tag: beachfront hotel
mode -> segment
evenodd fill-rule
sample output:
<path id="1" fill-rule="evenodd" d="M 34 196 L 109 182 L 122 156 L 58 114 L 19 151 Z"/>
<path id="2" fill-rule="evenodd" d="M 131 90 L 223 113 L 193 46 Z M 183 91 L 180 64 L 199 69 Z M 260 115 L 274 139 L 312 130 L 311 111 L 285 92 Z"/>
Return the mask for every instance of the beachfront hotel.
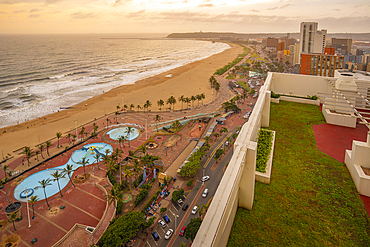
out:
<path id="1" fill-rule="evenodd" d="M 359 194 L 365 196 L 363 201 L 367 201 L 370 194 L 370 177 L 363 172 L 370 167 L 370 127 L 368 122 L 370 105 L 370 73 L 357 71 L 337 70 L 334 77 L 330 77 L 276 73 L 269 73 L 263 86 L 260 90 L 259 97 L 248 122 L 244 124 L 234 146 L 234 152 L 202 224 L 193 243 L 194 246 L 226 246 L 228 242 L 233 223 L 238 207 L 253 210 L 255 187 L 255 180 L 267 183 L 275 176 L 271 174 L 272 162 L 268 162 L 266 174 L 262 177 L 256 171 L 257 137 L 260 127 L 269 127 L 271 102 L 278 103 L 286 101 L 317 105 L 321 111 L 326 121 L 324 133 L 328 133 L 335 128 L 339 128 L 341 132 L 329 136 L 341 138 L 349 138 L 346 132 L 359 131 L 363 141 L 351 140 L 352 148 L 346 149 L 339 143 L 334 144 L 337 154 L 326 153 L 330 156 L 345 163 Z M 286 95 L 276 99 L 271 98 L 272 91 L 276 94 Z M 319 99 L 305 99 L 307 95 L 317 95 Z M 318 149 L 325 153 L 324 146 L 320 146 L 318 142 Z M 269 160 L 273 160 L 273 149 Z M 339 157 L 333 157 L 339 153 Z M 262 221 L 265 219 L 257 219 Z"/>

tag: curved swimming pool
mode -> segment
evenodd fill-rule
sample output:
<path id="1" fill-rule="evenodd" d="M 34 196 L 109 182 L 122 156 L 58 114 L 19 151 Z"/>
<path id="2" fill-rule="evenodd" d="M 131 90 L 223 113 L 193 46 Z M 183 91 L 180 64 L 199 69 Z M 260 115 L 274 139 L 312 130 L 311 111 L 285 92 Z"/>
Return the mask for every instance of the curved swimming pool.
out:
<path id="1" fill-rule="evenodd" d="M 77 164 L 79 162 L 84 158 L 88 161 L 88 165 L 96 163 L 96 159 L 94 157 L 97 152 L 101 157 L 108 149 L 112 154 L 113 148 L 111 145 L 104 143 L 92 143 L 84 146 L 80 149 L 73 152 L 67 163 L 63 165 L 56 167 L 40 171 L 29 176 L 25 179 L 15 188 L 14 193 L 14 197 L 19 201 L 26 202 L 28 198 L 24 198 L 25 193 L 21 192 L 27 189 L 34 189 L 32 195 L 28 192 L 28 197 L 37 195 L 39 200 L 45 199 L 44 192 L 43 188 L 35 189 L 34 188 L 41 185 L 38 181 L 49 178 L 49 179 L 53 179 L 53 176 L 51 174 L 57 171 L 62 172 L 64 168 L 68 165 L 73 165 L 73 170 L 75 170 L 83 165 Z M 50 197 L 54 195 L 59 192 L 57 181 L 54 182 L 52 181 L 50 186 L 45 187 L 47 197 Z M 62 190 L 68 183 L 69 179 L 67 174 L 64 178 L 59 179 L 59 183 Z M 73 174 L 70 175 L 73 177 Z"/>
<path id="2" fill-rule="evenodd" d="M 132 131 L 128 136 L 127 131 L 128 127 L 124 126 L 126 127 L 119 127 L 111 130 L 107 132 L 107 134 L 111 139 L 118 140 L 119 137 L 122 136 L 127 136 L 127 139 L 131 141 L 139 136 L 139 132 L 138 128 L 132 127 Z"/>

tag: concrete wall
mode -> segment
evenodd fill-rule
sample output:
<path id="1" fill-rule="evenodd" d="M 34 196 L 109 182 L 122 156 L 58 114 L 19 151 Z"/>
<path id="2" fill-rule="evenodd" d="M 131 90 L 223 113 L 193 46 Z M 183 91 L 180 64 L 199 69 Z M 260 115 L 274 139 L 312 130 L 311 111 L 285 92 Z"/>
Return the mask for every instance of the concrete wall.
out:
<path id="1" fill-rule="evenodd" d="M 333 113 L 328 110 L 325 105 L 323 105 L 322 110 L 323 115 L 327 123 L 335 125 L 343 126 L 347 127 L 356 128 L 356 119 L 353 115 L 349 115 Z"/>

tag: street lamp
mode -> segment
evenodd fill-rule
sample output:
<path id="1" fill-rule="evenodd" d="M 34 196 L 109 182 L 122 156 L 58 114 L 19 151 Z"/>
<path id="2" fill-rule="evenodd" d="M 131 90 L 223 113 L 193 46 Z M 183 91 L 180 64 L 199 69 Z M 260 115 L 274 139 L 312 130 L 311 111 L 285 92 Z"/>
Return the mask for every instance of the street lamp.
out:
<path id="1" fill-rule="evenodd" d="M 179 216 L 180 215 L 176 215 L 170 211 L 174 217 L 175 219 L 175 227 L 174 232 L 176 232 L 177 226 L 177 219 Z"/>
<path id="2" fill-rule="evenodd" d="M 204 186 L 204 179 L 202 179 L 202 186 L 203 184 Z M 203 177 L 202 178 L 204 177 L 204 172 L 205 170 L 203 168 Z"/>
<path id="3" fill-rule="evenodd" d="M 26 195 L 27 204 L 27 208 L 28 222 L 29 223 L 28 227 L 30 228 L 31 227 L 30 220 L 29 210 L 28 199 L 28 195 L 30 191 L 29 189 L 25 189 L 22 193 L 25 193 Z"/>

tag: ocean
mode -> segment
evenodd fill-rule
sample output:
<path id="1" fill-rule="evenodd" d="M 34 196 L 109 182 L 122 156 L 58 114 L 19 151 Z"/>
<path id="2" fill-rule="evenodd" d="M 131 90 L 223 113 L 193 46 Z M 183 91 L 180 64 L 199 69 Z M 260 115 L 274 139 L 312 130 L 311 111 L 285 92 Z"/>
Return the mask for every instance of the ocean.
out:
<path id="1" fill-rule="evenodd" d="M 0 35 L 0 127 L 4 127 L 17 124 L 43 116 L 73 105 L 122 85 L 133 83 L 137 81 L 210 56 L 228 49 L 229 45 L 222 43 L 214 43 L 206 41 L 163 39 L 167 35 L 153 34 L 148 35 L 144 34 L 121 35 L 113 34 L 77 34 L 75 35 Z"/>

